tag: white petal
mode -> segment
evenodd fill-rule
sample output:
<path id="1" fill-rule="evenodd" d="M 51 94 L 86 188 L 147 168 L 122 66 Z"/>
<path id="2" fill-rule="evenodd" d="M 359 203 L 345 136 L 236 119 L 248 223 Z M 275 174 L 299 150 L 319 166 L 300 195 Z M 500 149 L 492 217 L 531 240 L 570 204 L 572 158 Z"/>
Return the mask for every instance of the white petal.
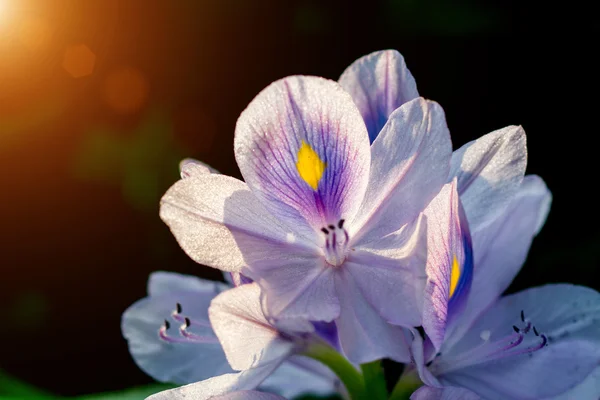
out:
<path id="1" fill-rule="evenodd" d="M 245 370 L 258 365 L 284 359 L 290 355 L 294 349 L 293 343 L 281 337 L 277 329 L 272 326 L 266 318 L 262 310 L 259 285 L 255 283 L 251 283 L 234 288 L 222 293 L 213 300 L 209 309 L 209 317 L 214 330 L 222 345 L 228 360 L 234 370 Z"/>
<path id="2" fill-rule="evenodd" d="M 231 272 L 239 272 L 244 265 L 269 258 L 277 258 L 283 253 L 299 248 L 308 251 L 316 251 L 298 237 L 293 243 L 289 243 L 290 235 L 297 236 L 292 232 L 279 224 L 264 208 L 248 189 L 245 183 L 230 177 L 214 174 L 204 174 L 191 176 L 174 184 L 162 198 L 160 213 L 161 217 L 169 226 L 184 251 L 198 263 Z"/>
<path id="3" fill-rule="evenodd" d="M 524 130 L 519 126 L 510 126 L 505 128 L 495 131 L 466 144 L 452 154 L 451 166 L 449 180 L 457 176 L 459 194 L 465 210 L 471 231 L 474 233 L 495 219 L 504 209 L 520 186 L 525 171 L 527 160 L 526 138 Z"/>
<path id="4" fill-rule="evenodd" d="M 370 177 L 365 198 L 355 222 L 351 224 L 353 229 L 361 229 L 354 240 L 369 242 L 397 230 L 410 221 L 414 220 L 440 190 L 447 179 L 451 154 L 451 142 L 443 110 L 437 103 L 418 98 L 403 105 L 391 114 L 388 121 L 372 146 Z M 354 237 L 354 231 L 349 236 Z"/>

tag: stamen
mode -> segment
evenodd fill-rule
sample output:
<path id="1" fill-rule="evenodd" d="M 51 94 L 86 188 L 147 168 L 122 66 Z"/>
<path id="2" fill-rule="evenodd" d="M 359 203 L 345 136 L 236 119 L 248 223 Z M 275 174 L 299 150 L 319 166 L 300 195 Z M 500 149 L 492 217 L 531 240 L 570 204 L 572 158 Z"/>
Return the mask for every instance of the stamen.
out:
<path id="1" fill-rule="evenodd" d="M 321 231 L 325 234 L 327 235 L 329 234 L 329 230 L 328 232 L 327 228 L 323 227 L 322 229 L 321 227 Z"/>
<path id="2" fill-rule="evenodd" d="M 340 219 L 338 223 L 338 227 L 339 229 L 343 229 L 343 225 L 345 221 L 344 219 Z"/>
<path id="3" fill-rule="evenodd" d="M 166 331 L 170 329 L 170 324 L 168 320 L 165 320 L 163 325 L 159 328 L 159 337 L 164 341 L 171 343 L 185 343 L 189 344 L 192 343 L 196 344 L 205 343 L 211 344 L 214 343 L 218 343 L 218 339 L 215 337 L 205 336 L 201 336 L 188 331 L 187 329 L 192 324 L 188 317 L 184 319 L 186 320 L 185 324 L 181 325 L 179 331 L 183 337 L 177 337 L 169 336 Z"/>
<path id="4" fill-rule="evenodd" d="M 335 226 L 333 225 L 329 225 L 328 228 L 333 231 L 335 230 Z"/>
<path id="5" fill-rule="evenodd" d="M 182 311 L 182 307 L 180 303 L 176 303 L 176 309 L 171 313 L 172 318 L 178 322 L 183 323 L 185 323 L 185 319 L 190 319 L 194 324 L 195 325 L 212 328 L 211 327 L 210 323 L 201 321 L 193 320 L 192 321 L 189 317 L 185 317 L 181 315 Z"/>
<path id="6" fill-rule="evenodd" d="M 548 344 L 548 339 L 544 334 L 540 334 L 537 329 L 525 316 L 522 310 L 520 316 L 522 322 L 526 324 L 523 328 L 516 325 L 512 326 L 514 333 L 491 342 L 489 342 L 490 335 L 480 335 L 484 342 L 477 346 L 454 357 L 440 357 L 435 359 L 430 367 L 431 371 L 438 375 L 454 370 L 469 366 L 471 366 L 494 360 L 530 353 L 540 350 Z M 523 343 L 525 336 L 532 328 L 534 333 L 537 337 L 541 337 L 541 343 L 525 348 L 518 348 Z"/>

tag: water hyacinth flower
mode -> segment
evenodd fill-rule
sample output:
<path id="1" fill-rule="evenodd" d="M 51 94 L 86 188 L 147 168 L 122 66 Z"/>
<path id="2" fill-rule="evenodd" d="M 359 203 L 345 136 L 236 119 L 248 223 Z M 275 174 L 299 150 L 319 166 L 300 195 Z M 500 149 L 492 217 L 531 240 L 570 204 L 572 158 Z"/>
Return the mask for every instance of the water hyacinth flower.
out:
<path id="1" fill-rule="evenodd" d="M 168 190 L 161 202 L 161 215 L 186 253 L 197 262 L 226 271 L 241 272 L 262 287 L 264 307 L 274 319 L 301 318 L 317 321 L 335 321 L 343 351 L 353 362 L 362 363 L 386 357 L 401 361 L 409 361 L 407 347 L 396 341 L 402 329 L 389 325 L 420 326 L 423 287 L 425 283 L 425 226 L 420 213 L 448 179 L 451 151 L 451 144 L 442 109 L 436 103 L 419 98 L 405 101 L 417 92 L 405 96 L 401 89 L 394 100 L 365 90 L 363 100 L 387 104 L 386 113 L 399 104 L 397 108 L 376 124 L 370 122 L 374 115 L 362 115 L 354 100 L 338 83 L 315 77 L 295 76 L 275 82 L 262 91 L 249 105 L 237 122 L 234 144 L 236 159 L 245 182 L 218 174 L 198 174 L 178 182 Z M 373 67 L 377 82 L 384 82 L 381 74 L 396 71 L 393 66 L 380 69 L 381 63 L 366 63 L 351 68 L 341 80 L 348 88 L 352 79 L 361 79 L 361 71 Z"/>
<path id="2" fill-rule="evenodd" d="M 470 232 L 459 198 L 456 181 L 446 187 L 425 211 L 429 222 L 436 216 L 436 224 L 427 224 L 431 231 L 427 248 L 435 258 L 429 260 L 428 273 L 447 296 L 439 296 L 425 305 L 424 314 L 443 316 L 437 324 L 430 323 L 424 344 L 416 337 L 413 355 L 420 378 L 426 385 L 416 391 L 411 398 L 417 400 L 452 399 L 597 399 L 600 395 L 598 376 L 600 364 L 600 294 L 593 289 L 567 284 L 556 284 L 533 288 L 507 296 L 501 296 L 523 264 L 533 238 L 541 229 L 549 209 L 551 194 L 538 176 L 527 176 L 509 203 L 496 219 Z M 459 271 L 460 258 L 467 259 L 460 252 L 472 247 L 472 269 L 467 262 L 465 270 Z M 453 296 L 460 295 L 463 288 L 469 288 L 459 302 L 453 302 Z M 472 282 L 459 282 L 463 278 Z M 433 264 L 438 268 L 431 272 Z"/>
<path id="3" fill-rule="evenodd" d="M 154 272 L 148 280 L 148 296 L 132 305 L 122 316 L 122 331 L 134 359 L 140 368 L 158 381 L 185 384 L 201 381 L 213 382 L 212 390 L 225 392 L 238 389 L 253 389 L 259 385 L 261 389 L 278 393 L 290 398 L 307 393 L 329 395 L 336 392 L 338 382 L 334 375 L 318 363 L 305 357 L 293 356 L 287 359 L 279 366 L 263 373 L 268 376 L 257 375 L 258 368 L 246 373 L 236 373 L 229 364 L 222 346 L 209 320 L 207 311 L 212 300 L 220 293 L 229 289 L 229 285 L 219 282 L 203 280 L 195 277 L 165 272 Z"/>

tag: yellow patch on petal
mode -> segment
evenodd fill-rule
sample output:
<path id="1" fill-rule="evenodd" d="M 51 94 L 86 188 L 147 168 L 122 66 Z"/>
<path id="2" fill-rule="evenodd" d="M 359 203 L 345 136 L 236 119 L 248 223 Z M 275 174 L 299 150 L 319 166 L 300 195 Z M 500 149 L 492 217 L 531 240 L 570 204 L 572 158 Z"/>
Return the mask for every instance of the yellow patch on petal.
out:
<path id="1" fill-rule="evenodd" d="M 451 270 L 450 285 L 449 297 L 450 299 L 453 295 L 455 291 L 458 284 L 461 272 L 460 269 L 459 263 L 456 257 L 457 256 L 454 256 Z"/>
<path id="2" fill-rule="evenodd" d="M 316 191 L 320 180 L 327 165 L 327 163 L 322 161 L 312 147 L 303 140 L 302 144 L 297 154 L 297 159 L 296 166 L 300 176 L 312 189 Z"/>

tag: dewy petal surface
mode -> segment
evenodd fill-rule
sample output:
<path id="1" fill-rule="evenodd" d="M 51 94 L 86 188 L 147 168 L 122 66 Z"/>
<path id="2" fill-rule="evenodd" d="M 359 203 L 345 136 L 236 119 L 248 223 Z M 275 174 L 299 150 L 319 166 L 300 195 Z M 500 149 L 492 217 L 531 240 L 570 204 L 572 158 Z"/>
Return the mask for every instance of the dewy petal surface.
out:
<path id="1" fill-rule="evenodd" d="M 231 373 L 218 376 L 199 382 L 194 383 L 158 393 L 148 397 L 147 400 L 207 400 L 213 397 L 237 391 L 248 390 L 254 389 L 264 381 L 281 364 L 277 362 L 270 362 L 247 370 L 236 373 Z"/>
<path id="2" fill-rule="evenodd" d="M 458 180 L 458 191 L 465 209 L 470 228 L 474 233 L 498 217 L 518 189 L 524 176 L 527 160 L 526 136 L 524 130 L 519 126 L 509 126 L 490 133 L 464 145 L 453 153 L 449 177 L 451 181 L 455 176 Z"/>
<path id="3" fill-rule="evenodd" d="M 335 224 L 341 219 L 352 219 L 363 197 L 369 174 L 370 152 L 368 136 L 363 120 L 351 97 L 335 82 L 316 77 L 302 76 L 292 76 L 275 82 L 260 92 L 241 115 L 236 126 L 234 145 L 237 163 L 247 184 L 270 212 L 284 222 L 304 233 L 308 238 L 323 241 L 321 228 L 330 224 Z"/>
<path id="4" fill-rule="evenodd" d="M 425 282 L 425 267 L 427 255 L 426 249 L 427 233 L 424 218 L 419 217 L 396 232 L 388 235 L 380 240 L 358 248 L 350 253 L 343 268 L 347 270 L 364 297 L 369 303 L 387 322 L 408 327 L 421 325 L 421 307 Z"/>
<path id="5" fill-rule="evenodd" d="M 457 190 L 456 178 L 450 183 L 445 185 L 424 211 L 427 221 L 427 283 L 425 289 L 422 326 L 436 349 L 440 349 L 453 316 L 461 312 L 469 293 L 473 276 L 473 254 L 470 233 L 464 212 L 462 208 Z"/>
<path id="6" fill-rule="evenodd" d="M 335 275 L 336 281 L 336 289 L 340 298 L 341 308 L 340 316 L 336 321 L 338 328 L 340 344 L 345 355 L 353 362 L 358 364 L 372 361 L 383 358 L 390 358 L 399 362 L 406 362 L 410 361 L 409 349 L 410 343 L 403 341 L 404 335 L 401 327 L 392 325 L 386 322 L 381 316 L 366 300 L 357 285 L 353 276 L 345 269 Z"/>
<path id="7" fill-rule="evenodd" d="M 464 338 L 447 354 L 442 353 L 442 358 L 460 354 L 482 343 L 480 336 L 483 331 L 490 331 L 490 341 L 506 336 L 512 332 L 512 325 L 519 322 L 520 310 L 548 340 L 548 346 L 532 353 L 510 356 L 451 371 L 441 377 L 443 381 L 453 385 L 465 387 L 477 393 L 484 398 L 492 400 L 515 399 L 540 399 L 559 395 L 581 384 L 600 364 L 600 293 L 590 288 L 567 284 L 557 284 L 533 288 L 504 297 L 484 313 L 475 323 Z M 519 346 L 525 348 L 538 345 L 542 339 L 530 332 Z"/>
<path id="8" fill-rule="evenodd" d="M 596 400 L 600 398 L 600 365 L 580 384 L 567 392 L 558 396 L 552 397 L 545 400 Z"/>
<path id="9" fill-rule="evenodd" d="M 411 395 L 410 400 L 480 400 L 481 398 L 474 393 L 466 389 L 453 387 L 438 388 L 423 386 Z"/>
<path id="10" fill-rule="evenodd" d="M 362 227 L 355 240 L 362 243 L 373 241 L 399 229 L 405 224 L 415 219 L 439 191 L 447 179 L 451 154 L 451 142 L 443 110 L 437 103 L 419 98 L 404 104 L 390 115 L 388 122 L 372 145 L 371 164 L 369 183 L 362 206 L 353 226 Z"/>
<path id="11" fill-rule="evenodd" d="M 210 301 L 225 287 L 222 283 L 202 280 L 192 277 L 164 272 L 151 274 L 149 281 L 149 297 L 139 300 L 126 310 L 122 318 L 121 329 L 128 342 L 129 349 L 137 365 L 148 374 L 159 381 L 183 384 L 205 379 L 220 374 L 232 372 L 221 346 L 210 329 L 202 330 L 206 334 L 212 336 L 214 343 L 179 343 L 175 344 L 166 342 L 159 338 L 158 331 L 166 319 L 171 320 L 173 333 L 176 336 L 178 323 L 169 318 L 175 309 L 177 303 L 181 304 L 187 315 L 197 321 L 209 323 L 207 311 Z"/>
<path id="12" fill-rule="evenodd" d="M 302 249 L 302 253 L 318 252 L 310 243 L 302 241 L 300 236 L 274 219 L 248 189 L 246 184 L 236 179 L 227 176 L 215 174 L 198 174 L 176 182 L 161 199 L 160 215 L 170 228 L 183 250 L 198 263 L 231 272 L 240 272 L 243 266 L 249 263 L 261 260 L 282 257 L 298 248 Z"/>
<path id="13" fill-rule="evenodd" d="M 526 258 L 534 236 L 539 230 L 548 213 L 552 196 L 542 179 L 537 176 L 531 175 L 525 177 L 517 193 L 511 202 L 497 219 L 476 233 L 472 233 L 474 258 L 473 281 L 467 303 L 456 325 L 452 336 L 446 339 L 446 348 L 451 347 L 464 333 L 470 326 L 475 318 L 503 293 L 520 270 Z"/>
<path id="14" fill-rule="evenodd" d="M 264 315 L 261 305 L 260 294 L 260 288 L 257 283 L 251 283 L 234 288 L 222 293 L 213 300 L 208 311 L 211 323 L 232 368 L 236 370 L 244 370 L 263 364 L 286 359 L 294 350 L 294 344 L 288 340 L 282 338 L 277 329 L 271 325 Z"/>
<path id="15" fill-rule="evenodd" d="M 406 66 L 403 56 L 395 50 L 384 50 L 375 52 L 360 58 L 354 62 L 344 71 L 339 80 L 340 85 L 351 95 L 362 115 L 368 130 L 370 141 L 373 142 L 387 121 L 392 112 L 406 102 L 419 97 L 415 80 Z"/>
<path id="16" fill-rule="evenodd" d="M 186 158 L 181 161 L 179 165 L 180 175 L 182 179 L 185 179 L 195 175 L 200 175 L 213 173 L 217 173 L 219 172 L 208 165 L 200 161 L 190 158 Z"/>

